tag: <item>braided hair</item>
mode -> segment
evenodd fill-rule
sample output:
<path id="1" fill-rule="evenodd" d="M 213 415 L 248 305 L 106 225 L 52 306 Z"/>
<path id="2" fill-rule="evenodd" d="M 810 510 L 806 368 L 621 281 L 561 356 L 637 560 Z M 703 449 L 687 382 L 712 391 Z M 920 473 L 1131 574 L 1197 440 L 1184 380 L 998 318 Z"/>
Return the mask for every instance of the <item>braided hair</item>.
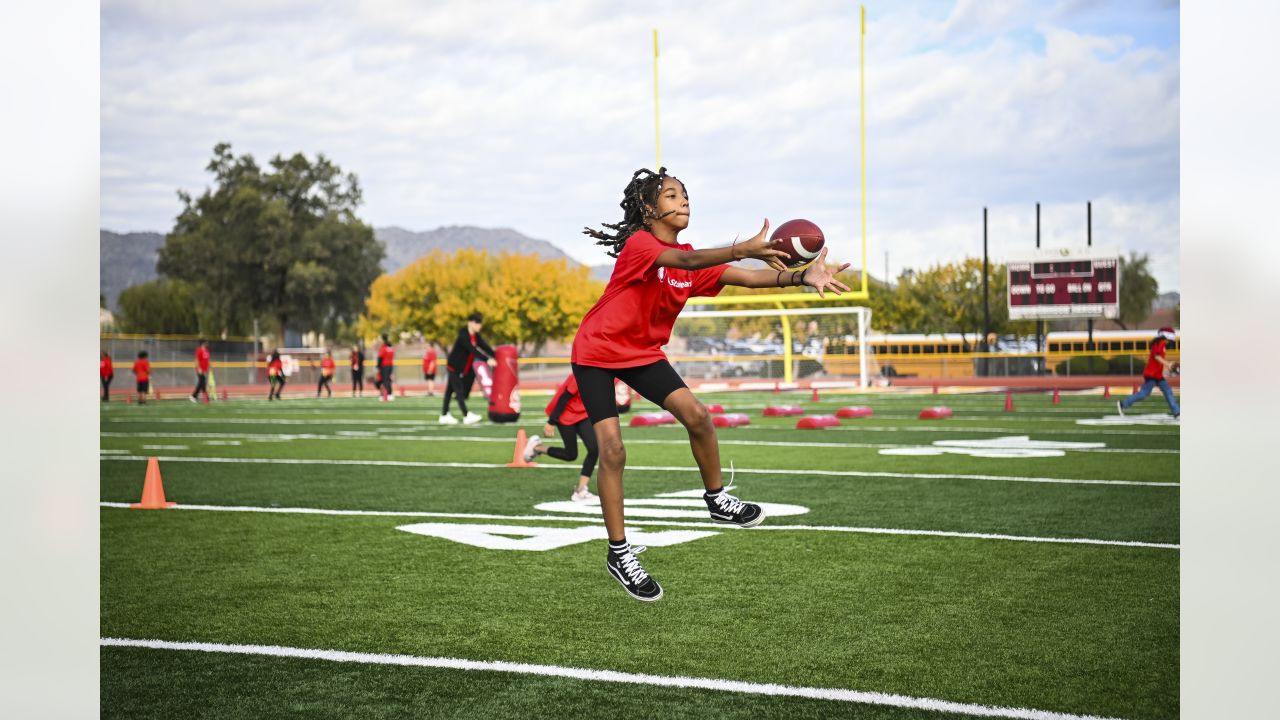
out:
<path id="1" fill-rule="evenodd" d="M 583 233 L 597 239 L 597 245 L 607 246 L 607 255 L 616 258 L 620 254 L 628 238 L 638 230 L 651 230 L 650 221 L 656 219 L 651 210 L 657 203 L 659 193 L 665 179 L 675 177 L 668 174 L 666 167 L 660 167 L 656 173 L 646 168 L 642 168 L 636 171 L 624 190 L 624 198 L 620 205 L 624 212 L 624 219 L 619 223 L 601 223 L 604 227 L 612 230 L 613 232 L 584 228 Z"/>

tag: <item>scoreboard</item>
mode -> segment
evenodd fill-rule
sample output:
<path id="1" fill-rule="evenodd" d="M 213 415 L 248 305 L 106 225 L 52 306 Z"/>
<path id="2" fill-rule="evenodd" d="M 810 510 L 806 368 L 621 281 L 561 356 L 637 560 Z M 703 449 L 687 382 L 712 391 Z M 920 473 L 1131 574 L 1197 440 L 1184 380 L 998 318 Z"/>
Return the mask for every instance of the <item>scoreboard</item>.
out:
<path id="1" fill-rule="evenodd" d="M 1090 247 L 1080 248 L 1041 249 L 1008 261 L 1007 267 L 1007 297 L 1010 320 L 1088 318 L 1117 318 L 1119 314 L 1119 278 L 1120 258 L 1117 252 Z"/>

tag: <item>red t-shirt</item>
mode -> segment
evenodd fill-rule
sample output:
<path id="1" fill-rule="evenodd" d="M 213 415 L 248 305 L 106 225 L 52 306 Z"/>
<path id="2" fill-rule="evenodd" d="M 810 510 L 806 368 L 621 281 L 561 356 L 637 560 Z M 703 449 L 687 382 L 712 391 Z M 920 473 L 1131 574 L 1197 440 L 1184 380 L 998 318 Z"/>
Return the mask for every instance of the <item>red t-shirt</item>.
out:
<path id="1" fill-rule="evenodd" d="M 100 360 L 100 378 L 107 378 L 113 376 L 113 363 L 109 356 Z"/>
<path id="2" fill-rule="evenodd" d="M 269 376 L 273 376 L 282 375 L 283 365 L 282 359 L 278 358 L 270 359 L 267 366 Z"/>
<path id="3" fill-rule="evenodd" d="M 1145 378 L 1160 380 L 1164 379 L 1164 366 L 1156 359 L 1157 357 L 1164 358 L 1166 353 L 1166 340 L 1162 338 L 1153 343 L 1150 348 L 1149 357 L 1143 374 Z"/>
<path id="4" fill-rule="evenodd" d="M 434 375 L 437 370 L 437 353 L 433 348 L 432 350 L 428 350 L 423 359 L 423 373 L 426 375 Z"/>
<path id="5" fill-rule="evenodd" d="M 196 349 L 195 356 L 198 372 L 199 374 L 206 374 L 209 372 L 210 362 L 210 353 L 208 349 L 204 347 L 199 347 Z"/>
<path id="6" fill-rule="evenodd" d="M 716 296 L 724 287 L 720 280 L 728 264 L 692 271 L 655 265 L 656 258 L 665 250 L 693 251 L 690 244 L 666 244 L 647 231 L 640 230 L 628 238 L 617 260 L 605 292 L 583 319 L 573 344 L 571 361 L 577 364 L 609 368 L 641 366 L 666 359 L 661 349 L 669 340 L 674 321 L 691 296 Z"/>
<path id="7" fill-rule="evenodd" d="M 151 366 L 147 359 L 138 359 L 133 363 L 132 370 L 138 381 L 145 381 L 149 380 Z"/>
<path id="8" fill-rule="evenodd" d="M 329 357 L 326 357 L 321 360 L 320 365 L 322 373 L 325 377 L 333 377 L 335 370 L 335 363 L 333 359 Z"/>
<path id="9" fill-rule="evenodd" d="M 382 365 L 389 368 L 393 365 L 394 355 L 394 350 L 392 346 L 384 344 L 379 350 L 379 358 Z"/>
<path id="10" fill-rule="evenodd" d="M 561 398 L 562 394 L 568 393 L 570 397 L 561 413 L 558 423 L 565 425 L 574 425 L 588 417 L 580 396 L 575 377 L 571 374 L 558 387 L 545 409 L 545 413 L 550 417 Z"/>

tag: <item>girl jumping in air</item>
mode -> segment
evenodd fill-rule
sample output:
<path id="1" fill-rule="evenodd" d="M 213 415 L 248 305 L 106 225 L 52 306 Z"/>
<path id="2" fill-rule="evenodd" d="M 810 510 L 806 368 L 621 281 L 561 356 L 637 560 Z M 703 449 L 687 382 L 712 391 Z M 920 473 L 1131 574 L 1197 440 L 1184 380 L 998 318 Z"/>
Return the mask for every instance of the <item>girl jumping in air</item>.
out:
<path id="1" fill-rule="evenodd" d="M 617 260 L 604 294 L 583 318 L 572 348 L 572 372 L 599 446 L 600 462 L 597 486 L 609 542 L 606 566 L 610 574 L 637 600 L 656 601 L 662 597 L 662 587 L 642 568 L 625 536 L 622 477 L 626 461 L 614 391 L 614 378 L 620 379 L 642 396 L 673 414 L 686 429 L 705 489 L 704 498 L 712 520 L 747 527 L 757 526 L 765 518 L 761 506 L 739 500 L 723 489 L 717 437 L 709 414 L 667 360 L 661 349 L 668 341 L 675 320 L 690 296 L 715 296 L 727 285 L 757 288 L 807 285 L 816 288 L 821 298 L 826 290 L 839 294 L 850 289 L 833 276 L 849 264 L 833 271 L 824 265 L 827 249 L 806 269 L 786 270 L 768 237 L 768 220 L 755 237 L 720 248 L 699 250 L 678 242 L 677 235 L 689 225 L 689 196 L 683 183 L 660 168 L 657 173 L 645 169 L 637 170 L 624 190 L 622 222 L 604 225 L 609 231 L 584 229 Z M 747 258 L 763 259 L 772 269 L 746 270 L 727 263 Z"/>

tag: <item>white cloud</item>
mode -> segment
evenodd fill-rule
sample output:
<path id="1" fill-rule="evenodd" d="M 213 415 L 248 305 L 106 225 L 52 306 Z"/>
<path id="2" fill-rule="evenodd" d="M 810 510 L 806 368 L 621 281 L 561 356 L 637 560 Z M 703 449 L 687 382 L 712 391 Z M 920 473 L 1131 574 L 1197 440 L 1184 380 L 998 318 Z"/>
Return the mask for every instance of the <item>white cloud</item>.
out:
<path id="1" fill-rule="evenodd" d="M 616 220 L 620 190 L 635 168 L 653 164 L 652 28 L 661 31 L 663 162 L 690 184 L 695 219 L 686 239 L 708 245 L 757 230 L 761 218 L 807 217 L 821 224 L 838 247 L 852 247 L 859 228 L 857 5 L 806 0 L 784 4 L 713 2 L 682 6 L 621 6 L 601 0 L 531 4 L 513 1 L 421 3 L 401 0 L 350 4 L 105 2 L 102 27 L 102 223 L 115 230 L 167 230 L 178 209 L 175 189 L 202 190 L 212 145 L 223 140 L 263 161 L 277 153 L 323 153 L 362 179 L 368 223 L 425 229 L 447 224 L 506 226 L 552 241 L 586 263 L 606 259 L 580 231 L 583 225 Z M 981 245 L 981 206 L 1033 216 L 1034 203 L 1073 208 L 1095 200 L 1095 232 L 1124 236 L 1122 247 L 1149 251 L 1163 288 L 1177 288 L 1178 45 L 1147 42 L 1153 15 L 1176 34 L 1176 12 L 1152 7 L 1133 17 L 1110 19 L 1089 5 L 965 2 L 951 6 L 895 4 L 869 13 L 867 78 L 870 266 L 879 276 L 886 248 L 896 269 L 954 259 Z"/>

